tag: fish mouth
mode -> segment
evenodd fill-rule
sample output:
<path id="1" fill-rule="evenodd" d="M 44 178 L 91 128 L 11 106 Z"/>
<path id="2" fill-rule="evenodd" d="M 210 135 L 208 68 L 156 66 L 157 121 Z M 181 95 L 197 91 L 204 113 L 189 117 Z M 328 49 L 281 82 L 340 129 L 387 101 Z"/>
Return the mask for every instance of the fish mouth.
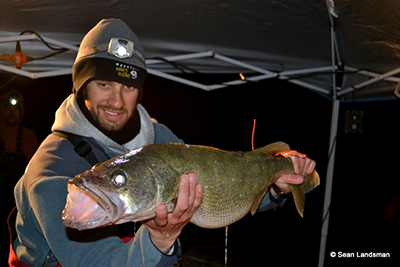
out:
<path id="1" fill-rule="evenodd" d="M 106 193 L 89 183 L 83 178 L 78 177 L 68 180 L 68 192 L 66 205 L 62 214 L 62 221 L 65 226 L 82 230 L 106 226 L 111 224 L 120 218 L 121 212 L 118 207 L 110 197 L 109 198 L 110 193 Z"/>

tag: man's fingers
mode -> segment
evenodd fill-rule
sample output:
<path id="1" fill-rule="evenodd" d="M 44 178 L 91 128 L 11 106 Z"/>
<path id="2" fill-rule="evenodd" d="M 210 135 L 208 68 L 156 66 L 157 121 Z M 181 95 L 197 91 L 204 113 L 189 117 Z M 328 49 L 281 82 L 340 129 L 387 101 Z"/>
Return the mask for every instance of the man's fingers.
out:
<path id="1" fill-rule="evenodd" d="M 180 181 L 179 186 L 178 197 L 176 205 L 173 212 L 168 215 L 168 211 L 166 205 L 158 205 L 156 212 L 156 217 L 153 222 L 158 226 L 164 226 L 169 222 L 173 223 L 177 223 L 179 221 L 184 221 L 191 217 L 196 209 L 200 204 L 203 193 L 203 189 L 202 185 L 196 183 L 196 175 L 191 173 L 192 174 L 183 174 Z"/>
<path id="2" fill-rule="evenodd" d="M 282 192 L 287 193 L 291 192 L 289 185 L 290 184 L 296 185 L 301 184 L 304 182 L 304 178 L 300 175 L 292 174 L 290 175 L 283 175 L 278 179 L 275 182 L 275 183 Z"/>
<path id="3" fill-rule="evenodd" d="M 203 186 L 201 184 L 197 184 L 195 190 L 196 188 L 196 196 L 195 196 L 193 208 L 196 209 L 197 209 L 200 204 L 201 204 L 201 200 L 203 195 Z"/>
<path id="4" fill-rule="evenodd" d="M 314 171 L 316 166 L 316 162 L 315 161 L 310 159 L 310 161 L 307 169 L 305 173 L 305 175 L 309 175 Z"/>
<path id="5" fill-rule="evenodd" d="M 188 208 L 192 207 L 193 205 L 196 193 L 196 175 L 192 173 L 190 173 L 188 174 L 189 180 L 189 199 Z"/>
<path id="6" fill-rule="evenodd" d="M 293 155 L 291 156 L 290 157 L 290 158 L 292 161 L 294 169 L 294 173 L 297 174 L 299 173 L 300 167 L 300 158 L 294 155 Z"/>
<path id="7" fill-rule="evenodd" d="M 316 164 L 315 161 L 314 161 L 307 157 L 300 157 L 296 155 L 295 155 L 290 156 L 290 157 L 292 161 L 294 169 L 294 173 L 297 174 L 304 176 L 306 176 L 312 173 L 312 172 L 315 168 Z"/>
<path id="8" fill-rule="evenodd" d="M 166 205 L 162 204 L 158 206 L 156 212 L 156 216 L 154 222 L 157 226 L 163 226 L 167 224 L 168 220 L 167 215 L 168 217 L 168 211 Z"/>
<path id="9" fill-rule="evenodd" d="M 203 193 L 203 189 L 202 185 L 196 183 L 196 174 L 182 174 L 179 186 L 178 197 L 176 205 L 174 209 L 171 213 L 168 213 L 167 206 L 163 204 L 158 206 L 156 212 L 156 218 L 144 222 L 145 227 L 149 230 L 151 239 L 155 245 L 158 241 L 159 245 L 167 239 L 174 240 L 178 237 L 184 227 L 190 220 L 197 208 L 200 204 Z M 168 245 L 168 249 L 172 246 Z M 156 245 L 159 249 L 161 248 Z"/>
<path id="10" fill-rule="evenodd" d="M 178 198 L 177 203 L 174 210 L 171 215 L 178 219 L 182 217 L 186 212 L 186 215 L 190 217 L 200 204 L 202 196 L 203 189 L 201 185 L 196 184 L 196 175 L 192 173 L 187 174 L 183 174 L 179 186 Z"/>
<path id="11" fill-rule="evenodd" d="M 179 185 L 178 198 L 177 203 L 174 210 L 172 214 L 177 217 L 181 217 L 183 213 L 187 210 L 189 206 L 190 188 L 189 176 L 187 174 L 183 174 Z"/>
<path id="12" fill-rule="evenodd" d="M 279 178 L 276 182 L 278 185 L 278 183 L 283 184 L 292 184 L 294 185 L 301 184 L 305 181 L 304 180 L 303 176 L 295 174 L 291 174 L 293 175 L 284 175 Z"/>

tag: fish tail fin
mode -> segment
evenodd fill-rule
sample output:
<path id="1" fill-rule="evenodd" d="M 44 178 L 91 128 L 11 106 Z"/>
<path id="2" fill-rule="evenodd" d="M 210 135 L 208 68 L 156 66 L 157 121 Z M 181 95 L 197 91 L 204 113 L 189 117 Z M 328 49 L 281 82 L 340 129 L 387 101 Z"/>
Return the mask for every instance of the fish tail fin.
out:
<path id="1" fill-rule="evenodd" d="M 319 185 L 320 181 L 319 175 L 315 170 L 309 175 L 304 178 L 304 182 L 300 185 L 289 185 L 292 191 L 292 193 L 297 210 L 302 217 L 304 213 L 305 195 L 307 193 Z M 260 153 L 264 154 L 268 156 L 274 157 L 281 152 L 286 152 L 290 151 L 289 145 L 283 142 L 276 142 L 257 149 L 252 152 L 256 153 Z M 257 211 L 258 207 L 262 200 L 264 195 L 267 192 L 265 192 L 258 197 L 252 207 L 251 212 L 253 214 Z M 286 169 L 277 173 L 277 178 L 283 174 L 293 174 L 293 168 L 290 162 L 290 169 Z"/>
<path id="2" fill-rule="evenodd" d="M 305 195 L 307 193 L 319 185 L 320 181 L 319 174 L 315 171 L 314 171 L 309 175 L 305 177 L 304 178 L 304 182 L 300 185 L 289 185 L 292 191 L 293 196 L 296 207 L 297 210 L 302 217 L 304 213 Z"/>

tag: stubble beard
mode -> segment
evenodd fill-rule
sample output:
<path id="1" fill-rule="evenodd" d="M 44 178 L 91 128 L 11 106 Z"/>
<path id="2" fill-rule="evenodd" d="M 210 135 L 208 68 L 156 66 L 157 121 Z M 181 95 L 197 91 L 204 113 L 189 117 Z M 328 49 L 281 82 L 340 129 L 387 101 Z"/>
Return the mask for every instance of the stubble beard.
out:
<path id="1" fill-rule="evenodd" d="M 116 132 L 121 130 L 125 127 L 129 120 L 129 117 L 128 117 L 122 116 L 124 117 L 119 120 L 113 121 L 108 120 L 103 116 L 99 115 L 106 110 L 118 112 L 124 112 L 123 115 L 127 114 L 126 110 L 116 110 L 110 107 L 106 106 L 99 106 L 97 111 L 98 112 L 94 112 L 92 109 L 90 112 L 93 118 L 103 130 L 109 131 L 112 132 Z"/>

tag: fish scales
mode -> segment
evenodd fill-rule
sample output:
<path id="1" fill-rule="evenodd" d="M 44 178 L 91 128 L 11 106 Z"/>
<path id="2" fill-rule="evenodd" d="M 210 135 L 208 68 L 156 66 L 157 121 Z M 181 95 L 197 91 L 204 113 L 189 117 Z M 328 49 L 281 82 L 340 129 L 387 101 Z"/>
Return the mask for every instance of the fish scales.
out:
<path id="1" fill-rule="evenodd" d="M 74 185 L 85 191 L 91 193 L 108 215 L 100 225 L 130 221 L 136 221 L 154 217 L 157 206 L 162 203 L 167 205 L 170 212 L 174 209 L 181 173 L 196 173 L 198 183 L 203 185 L 203 196 L 201 204 L 193 216 L 191 222 L 201 227 L 208 228 L 219 228 L 235 222 L 245 216 L 251 210 L 253 214 L 257 209 L 263 197 L 269 188 L 281 175 L 293 173 L 293 165 L 290 159 L 282 156 L 275 156 L 276 153 L 290 150 L 288 144 L 278 142 L 250 152 L 230 152 L 206 146 L 188 145 L 171 143 L 150 145 L 137 149 L 103 163 L 80 175 L 70 180 L 71 191 Z M 302 215 L 304 203 L 304 194 L 319 184 L 319 175 L 315 172 L 306 178 L 302 186 L 292 187 L 298 212 Z M 67 204 L 63 214 L 63 222 L 67 226 L 83 229 L 97 226 L 91 222 L 89 227 L 83 218 L 90 217 L 90 213 L 84 216 L 78 212 L 73 217 L 74 205 L 67 197 Z M 104 194 L 110 194 L 109 199 L 104 200 Z M 124 180 L 122 184 L 118 184 L 116 180 Z M 96 189 L 105 193 L 96 194 Z"/>
<path id="2" fill-rule="evenodd" d="M 192 222 L 202 227 L 209 228 L 216 228 L 228 225 L 238 220 L 247 214 L 259 195 L 264 195 L 267 190 L 276 179 L 275 175 L 277 168 L 284 169 L 293 170 L 290 160 L 281 157 L 270 161 L 266 160 L 265 155 L 261 153 L 253 152 L 229 152 L 208 147 L 188 145 L 167 145 L 148 146 L 141 153 L 157 154 L 157 157 L 161 158 L 180 173 L 195 173 L 197 177 L 197 182 L 203 185 L 203 194 L 202 203 L 193 217 Z"/>

